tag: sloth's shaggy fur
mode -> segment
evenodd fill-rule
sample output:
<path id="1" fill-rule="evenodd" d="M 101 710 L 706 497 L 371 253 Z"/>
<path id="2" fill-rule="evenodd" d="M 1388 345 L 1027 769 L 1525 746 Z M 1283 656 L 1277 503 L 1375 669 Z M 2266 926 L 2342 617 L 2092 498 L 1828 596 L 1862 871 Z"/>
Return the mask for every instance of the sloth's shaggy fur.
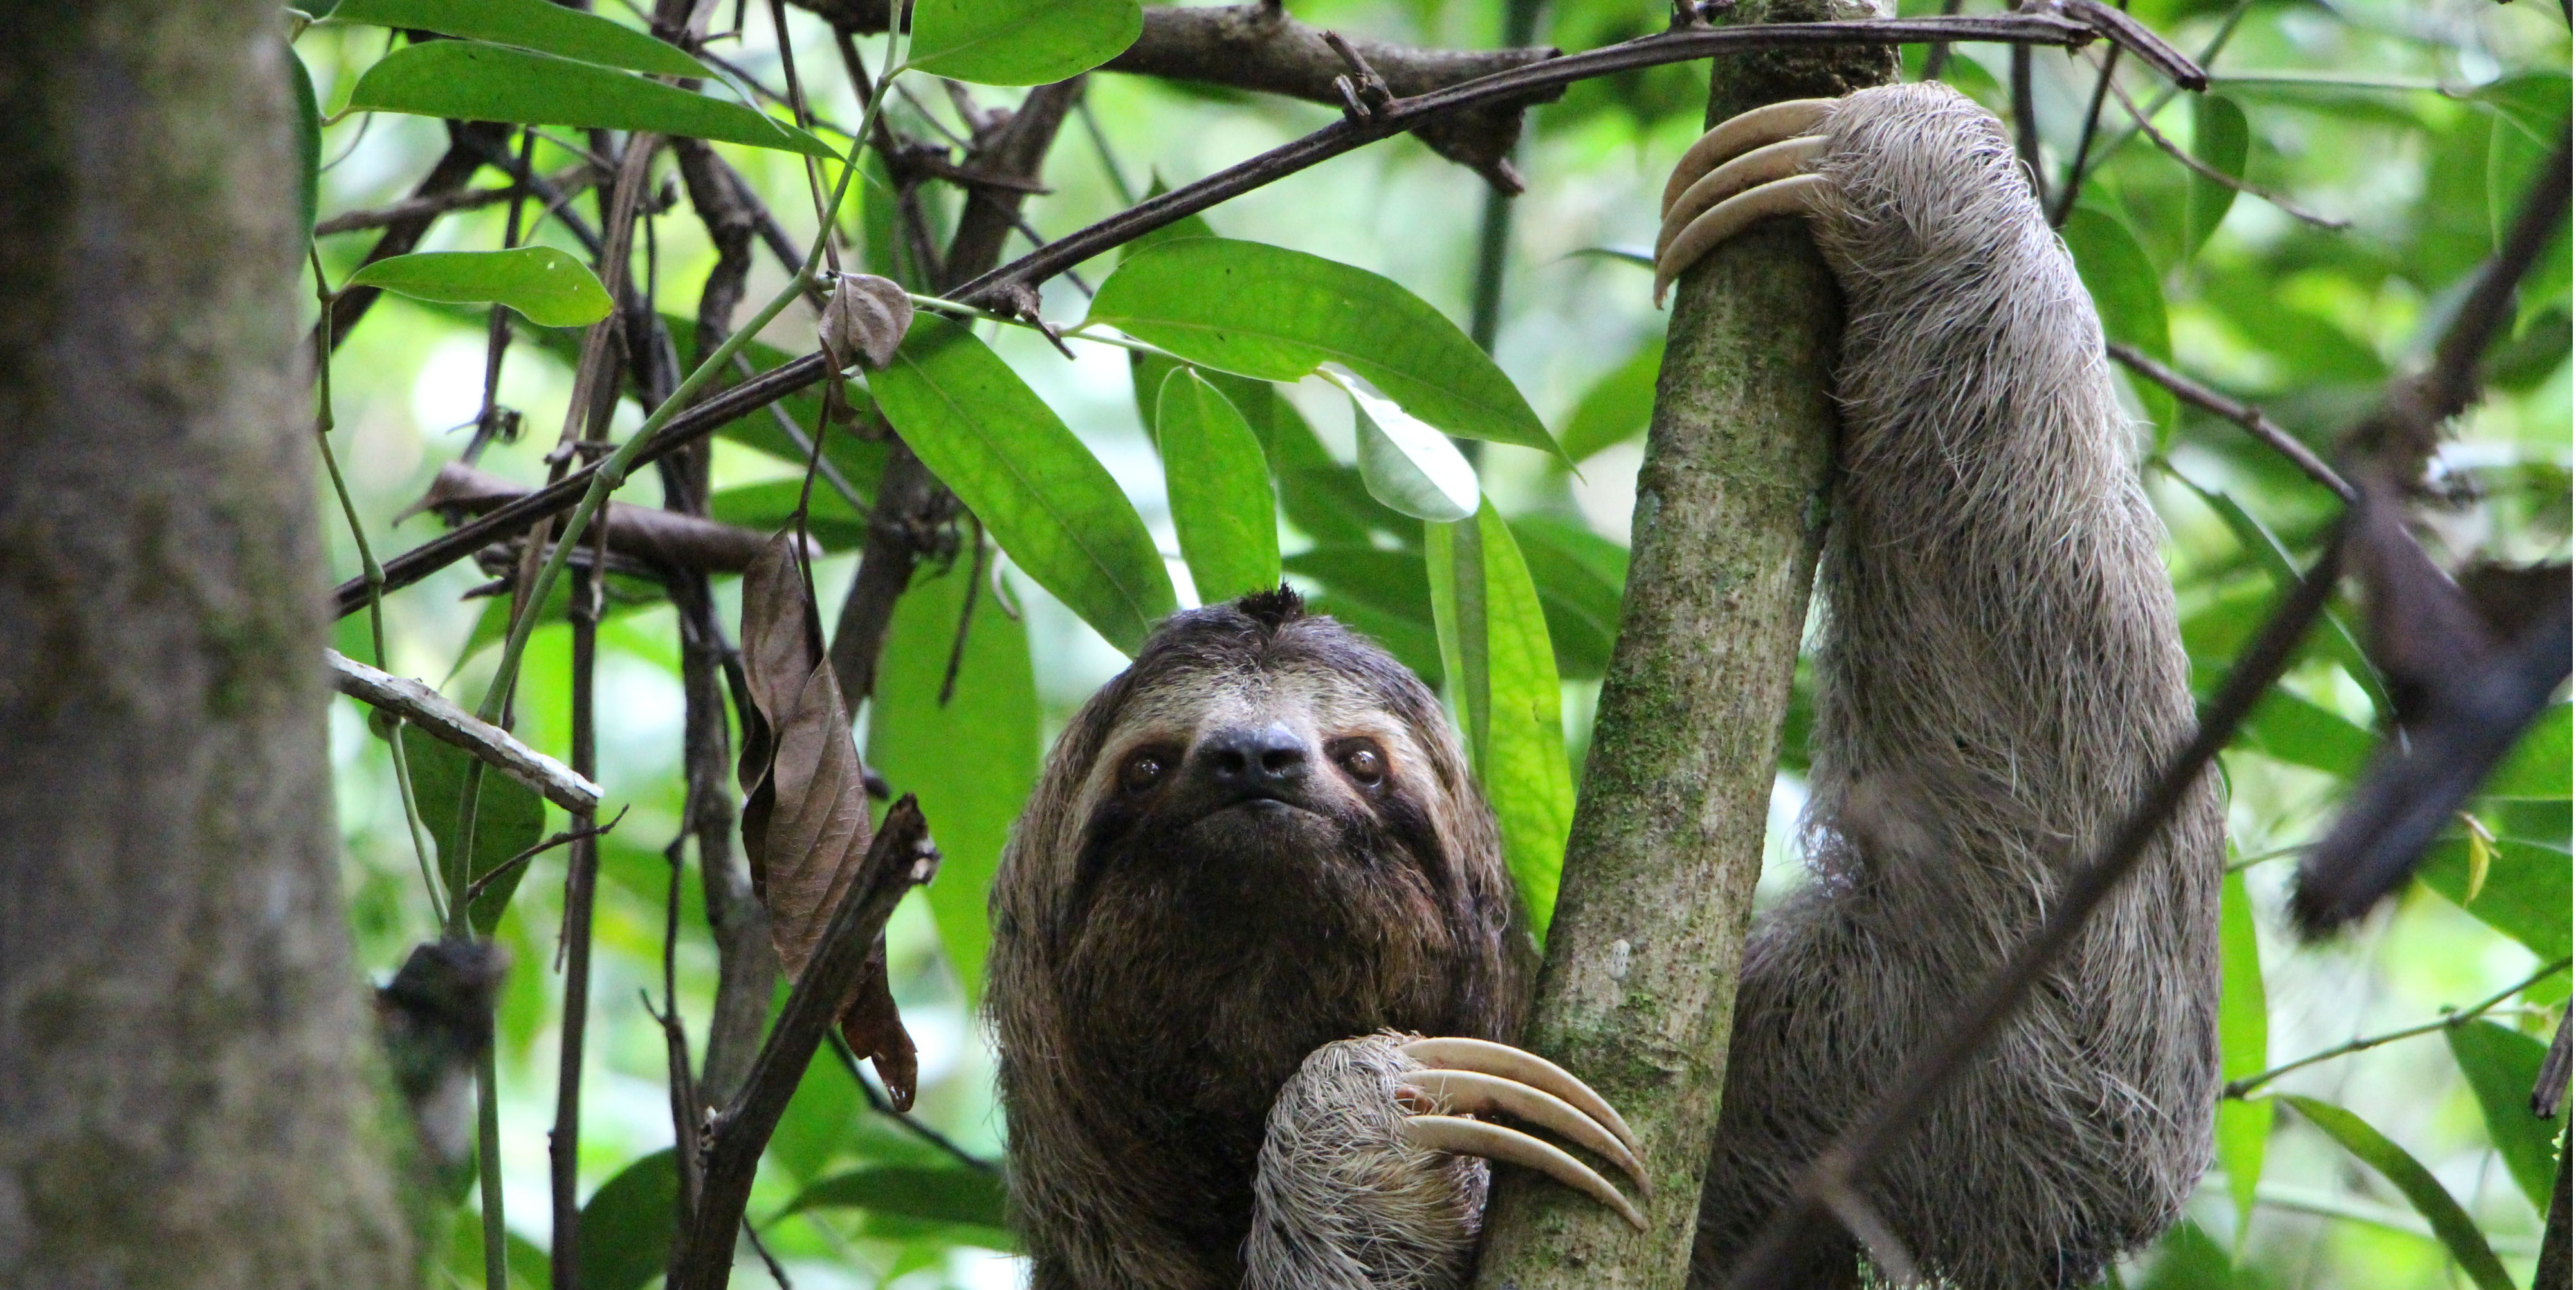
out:
<path id="1" fill-rule="evenodd" d="M 1395 1031 L 1510 1039 L 1522 1004 L 1524 946 L 1491 819 L 1434 697 L 1382 652 L 1277 592 L 1174 617 L 1068 727 L 1012 840 L 995 886 L 991 1005 L 1012 1136 L 1012 1200 L 1038 1289 L 1425 1290 L 1458 1284 L 1471 1269 L 1485 1168 L 1404 1143 Z M 1991 117 L 1945 87 L 1867 89 L 1836 106 L 1818 170 L 1836 182 L 1812 225 L 1846 293 L 1839 484 L 1826 556 L 1808 837 L 1817 875 L 1764 920 L 1749 948 L 1692 1280 L 1712 1286 L 1813 1156 L 2040 919 L 2067 871 L 2093 852 L 2193 725 L 2186 660 L 2089 300 Z M 2167 1225 L 2206 1164 L 2215 1093 L 2216 905 L 2222 817 L 2207 782 L 2002 1035 L 1865 1193 L 1930 1271 L 1967 1290 L 2072 1286 Z M 1322 767 L 1353 737 L 1383 747 L 1383 787 L 1322 774 L 1295 804 L 1224 804 L 1188 785 L 1135 787 L 1139 754 L 1190 768 L 1213 737 L 1250 728 L 1284 732 Z M 1818 1285 L 1851 1280 L 1849 1252 L 1822 1250 L 1811 1271 Z"/>

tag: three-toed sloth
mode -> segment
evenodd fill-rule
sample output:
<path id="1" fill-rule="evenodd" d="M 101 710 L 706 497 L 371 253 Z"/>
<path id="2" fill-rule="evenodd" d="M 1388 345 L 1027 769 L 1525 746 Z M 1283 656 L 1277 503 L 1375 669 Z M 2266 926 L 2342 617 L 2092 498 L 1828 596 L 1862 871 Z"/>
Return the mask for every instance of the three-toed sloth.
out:
<path id="1" fill-rule="evenodd" d="M 1633 1215 L 1621 1188 L 1645 1185 L 1616 1114 L 1560 1070 L 1511 1048 L 1525 1001 L 1528 945 L 1488 812 L 1437 699 L 1387 653 L 1279 591 L 1174 616 L 1062 734 L 995 884 L 991 999 L 1011 1141 L 1011 1202 L 1039 1290 L 1381 1290 L 1457 1286 L 1471 1276 L 1489 1158 L 1544 1170 Z M 1746 954 L 1692 1281 L 1713 1285 L 1804 1166 L 2016 944 L 2188 734 L 2194 714 L 2167 581 L 2087 296 L 1988 114 L 1936 84 L 1763 109 L 1720 126 L 1687 156 L 1670 192 L 1661 281 L 1757 218 L 1803 215 L 1845 293 L 1838 481 L 1820 576 L 1823 610 L 1807 827 L 1814 877 L 1758 924 Z M 1956 1286 L 2007 1290 L 2079 1284 L 2169 1224 L 2207 1162 L 2215 1091 L 2216 905 L 2222 820 L 2214 784 L 2205 782 L 2047 981 L 1864 1193 L 1928 1270 Z M 1819 1284 L 1854 1276 L 1848 1254 L 1821 1259 Z M 1538 1126 L 1573 1150 L 1496 1121 Z"/>

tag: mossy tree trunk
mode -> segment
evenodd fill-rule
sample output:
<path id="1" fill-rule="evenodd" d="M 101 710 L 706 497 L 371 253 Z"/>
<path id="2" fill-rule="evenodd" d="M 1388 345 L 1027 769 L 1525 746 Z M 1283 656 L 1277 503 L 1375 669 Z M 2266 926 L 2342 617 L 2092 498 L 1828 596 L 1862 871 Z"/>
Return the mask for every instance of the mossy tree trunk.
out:
<path id="1" fill-rule="evenodd" d="M 1608 1096 L 1639 1133 L 1656 1186 L 1645 1234 L 1563 1188 L 1505 1170 L 1498 1183 L 1477 1284 L 1486 1287 L 1681 1287 L 1688 1271 L 1700 1189 L 1722 1091 L 1736 977 L 1764 836 L 1784 717 L 1824 521 L 1836 415 L 1827 391 L 1842 317 L 1837 289 L 1802 226 L 1779 219 L 1725 246 L 1679 280 L 1637 498 L 1630 577 L 1525 1046 L 1560 1062 Z M 1782 98 L 1836 96 L 1893 77 L 1892 55 L 1865 50 L 1772 53 L 1715 62 L 1709 122 Z M 1729 14 L 1734 23 L 1839 17 L 1827 0 L 1747 1 Z"/>
<path id="2" fill-rule="evenodd" d="M 309 409 L 295 345 L 299 254 L 289 71 L 278 6 L 249 0 L 102 0 L 8 6 L 0 20 L 0 1286 L 389 1288 L 417 1282 L 416 1248 L 395 1164 L 401 1139 L 375 1092 L 371 1035 L 339 890 L 320 653 L 326 639 Z"/>

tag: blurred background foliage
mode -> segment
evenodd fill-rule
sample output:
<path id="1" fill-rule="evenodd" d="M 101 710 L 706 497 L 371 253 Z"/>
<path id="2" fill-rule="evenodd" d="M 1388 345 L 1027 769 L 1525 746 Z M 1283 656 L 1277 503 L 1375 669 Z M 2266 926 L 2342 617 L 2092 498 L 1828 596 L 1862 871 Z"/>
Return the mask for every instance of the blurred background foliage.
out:
<path id="1" fill-rule="evenodd" d="M 2339 228 L 2197 176 L 2135 128 L 2115 98 L 2082 145 L 2096 69 L 2083 55 L 2034 54 L 2034 103 L 2052 195 L 2082 147 L 2087 170 L 2065 230 L 2112 335 L 2261 408 L 2320 451 L 2428 350 L 2569 113 L 2565 13 L 2541 0 L 2138 0 L 2131 11 L 2212 69 L 2208 94 L 2173 96 L 2144 76 L 2122 81 L 2169 143 Z M 2126 1285 L 2450 1287 L 2476 1280 L 2389 1169 L 2275 1092 L 2341 1109 L 2430 1173 L 2519 1281 L 2529 1276 L 2558 1128 L 2516 1109 L 2569 993 L 2569 712 L 2561 702 L 2407 896 L 2348 940 L 2301 945 L 2279 917 L 2291 853 L 2319 830 L 2367 752 L 2383 699 L 2347 641 L 2324 632 L 2223 762 L 2233 797 L 2226 1066 L 2232 1079 L 2504 994 L 2485 1017 L 2300 1068 L 2224 1111 L 2221 1160 L 2173 1237 L 2118 1271 Z M 939 882 L 900 909 L 890 931 L 894 990 L 921 1051 L 920 1132 L 874 1110 L 854 1071 L 827 1049 L 809 1075 L 766 1159 L 750 1215 L 795 1286 L 1008 1286 L 1019 1276 L 982 1162 L 1003 1150 L 980 997 L 983 887 L 1048 739 L 1123 656 L 1004 560 L 973 623 L 951 703 L 938 698 L 970 567 L 927 569 L 902 603 L 861 745 L 896 791 L 918 791 L 949 860 Z M 1635 475 L 1662 329 L 1643 271 L 1614 253 L 1650 242 L 1663 173 L 1701 126 L 1707 69 L 1685 64 L 1587 82 L 1529 115 L 1494 357 L 1580 463 L 1484 444 L 1478 468 L 1528 562 L 1556 651 L 1576 779 L 1616 618 Z M 615 596 L 599 642 L 599 779 L 624 820 L 604 842 L 581 1151 L 586 1290 L 637 1288 L 658 1277 L 673 1143 L 661 1036 L 638 994 L 658 994 L 682 797 L 678 627 L 648 584 Z M 2132 382 L 2147 489 L 2170 529 L 2169 560 L 2198 677 L 2212 686 L 2333 509 L 2331 496 L 2237 428 Z M 1269 444 L 1291 581 L 1436 681 L 1442 668 L 1415 523 L 1374 504 L 1358 486 L 1349 403 L 1317 381 L 1229 389 Z M 2488 392 L 2436 463 L 2454 502 L 2425 516 L 2436 558 L 2567 559 L 2570 542 L 2569 272 L 2565 234 L 2525 288 Z M 380 558 L 435 531 L 405 509 L 464 444 L 479 406 L 486 359 L 482 311 L 386 297 L 344 343 L 334 366 L 341 460 Z M 1214 232 L 1303 250 L 1386 274 L 1463 324 L 1473 295 L 1482 181 L 1401 137 L 1209 211 Z M 1114 212 L 1151 185 L 1184 183 L 1331 120 L 1314 105 L 1100 72 L 1051 155 L 1028 221 L 1055 236 Z M 500 1013 L 501 1114 L 515 1278 L 543 1285 L 562 868 L 560 852 L 538 860 L 497 925 L 517 960 Z M 338 702 L 332 740 L 349 896 L 363 960 L 380 979 L 435 930 L 384 747 L 354 703 Z M 1096 455 L 1146 520 L 1190 603 L 1157 456 L 1136 393 L 1159 387 L 1116 349 L 1077 345 L 1070 362 L 1026 330 L 989 339 Z M 499 600 L 462 598 L 484 578 L 460 565 L 386 601 L 390 667 L 473 702 L 495 663 Z M 377 113 L 336 120 L 323 133 L 322 216 L 399 201 L 447 143 L 437 120 Z M 1517 0 L 1297 0 L 1298 19 L 1386 39 L 1468 48 L 1500 42 Z M 772 526 L 794 505 L 796 454 L 749 431 L 716 444 L 717 516 Z M 543 427 L 560 418 L 579 334 L 521 324 L 499 397 Z M 715 253 L 683 200 L 648 217 L 655 303 L 689 319 Z M 569 642 L 559 618 L 533 637 L 516 726 L 538 748 L 565 754 Z M 1576 51 L 1660 29 L 1667 15 L 1649 0 L 1542 0 L 1539 38 Z M 389 46 L 384 28 L 326 22 L 296 42 L 327 111 Z M 815 228 L 802 164 L 793 154 L 721 146 L 800 243 Z M 693 872 L 679 875 L 681 1012 L 702 1037 L 715 966 Z M 791 9 L 788 29 L 821 121 L 858 118 L 822 21 Z M 860 515 L 818 489 L 816 584 L 831 622 L 863 535 Z M 1795 880 L 1802 763 L 1796 729 L 1775 797 L 1766 893 Z M 1963 45 L 1942 78 L 2007 115 L 2007 51 Z M 777 48 L 755 5 L 743 36 L 710 47 L 759 82 L 782 84 Z M 925 139 L 969 132 L 946 97 L 924 91 L 891 107 L 897 125 Z M 499 246 L 498 205 L 442 217 L 424 249 Z M 535 482 L 550 434 L 494 447 L 483 469 Z M 884 205 L 860 194 L 847 217 L 852 245 L 883 254 Z M 814 347 L 814 315 L 796 305 L 761 338 L 787 354 Z M 472 1204 L 460 1207 L 451 1277 L 481 1282 Z M 345 279 L 371 236 L 322 237 L 324 271 Z M 569 129 L 536 145 L 540 172 L 574 165 Z M 1078 318 L 1082 293 L 1065 279 L 1047 287 L 1049 316 Z M 845 441 L 844 472 L 865 491 L 877 461 Z M 360 614 L 341 622 L 342 652 L 372 659 Z M 786 281 L 765 256 L 750 281 L 754 301 Z M 954 220 L 955 192 L 929 185 L 934 225 Z M 358 569 L 347 533 L 334 533 L 335 575 Z M 551 220 L 533 238 L 589 257 Z"/>

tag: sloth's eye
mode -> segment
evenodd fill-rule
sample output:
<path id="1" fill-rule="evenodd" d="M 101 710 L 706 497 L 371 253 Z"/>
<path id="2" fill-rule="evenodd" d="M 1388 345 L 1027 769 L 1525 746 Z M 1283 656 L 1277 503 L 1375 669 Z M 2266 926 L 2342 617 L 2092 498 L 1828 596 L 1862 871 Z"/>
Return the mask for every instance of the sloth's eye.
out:
<path id="1" fill-rule="evenodd" d="M 1128 758 L 1121 772 L 1121 785 L 1128 793 L 1140 793 L 1152 788 L 1159 782 L 1166 768 L 1165 758 L 1160 753 L 1148 751 L 1135 754 Z"/>
<path id="2" fill-rule="evenodd" d="M 1361 786 L 1373 788 L 1381 782 L 1385 775 L 1384 756 L 1372 745 L 1365 742 L 1358 742 L 1340 751 L 1338 759 L 1343 770 Z"/>

